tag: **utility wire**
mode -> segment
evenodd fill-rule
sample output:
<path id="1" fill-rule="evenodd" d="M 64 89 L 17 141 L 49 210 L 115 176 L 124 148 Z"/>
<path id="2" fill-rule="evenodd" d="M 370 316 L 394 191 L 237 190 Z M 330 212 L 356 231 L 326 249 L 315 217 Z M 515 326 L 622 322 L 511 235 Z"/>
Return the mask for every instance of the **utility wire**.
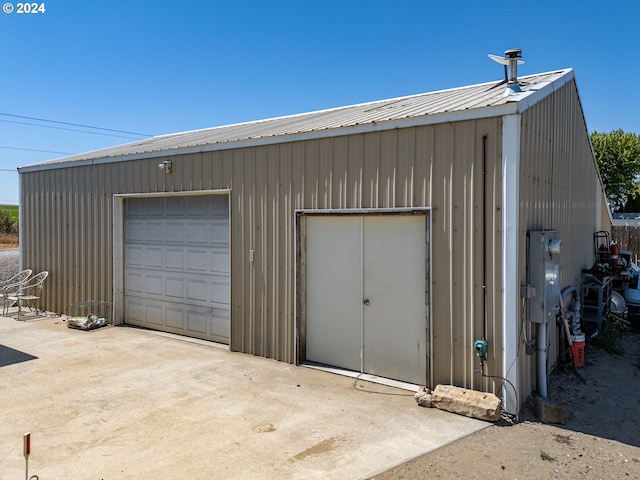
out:
<path id="1" fill-rule="evenodd" d="M 67 155 L 74 155 L 73 153 L 56 151 L 42 150 L 36 149 L 20 148 L 16 147 L 4 146 L 0 145 L 0 148 L 5 149 L 34 152 L 49 153 Z"/>
<path id="2" fill-rule="evenodd" d="M 6 120 L 0 119 L 0 122 L 10 123 L 17 124 L 33 126 L 45 128 L 55 129 L 62 130 L 98 135 L 114 137 L 132 139 L 136 140 L 136 137 L 97 132 L 94 132 L 69 128 L 52 126 L 53 125 L 44 125 L 33 123 L 16 121 L 10 120 Z"/>
<path id="3" fill-rule="evenodd" d="M 34 117 L 12 114 L 0 112 L 0 115 L 5 116 L 16 118 L 46 122 L 77 127 L 94 129 L 99 130 L 135 135 L 139 136 L 148 137 L 153 135 L 139 133 L 135 132 L 125 131 L 100 127 L 96 127 L 88 125 L 52 120 L 45 119 Z"/>

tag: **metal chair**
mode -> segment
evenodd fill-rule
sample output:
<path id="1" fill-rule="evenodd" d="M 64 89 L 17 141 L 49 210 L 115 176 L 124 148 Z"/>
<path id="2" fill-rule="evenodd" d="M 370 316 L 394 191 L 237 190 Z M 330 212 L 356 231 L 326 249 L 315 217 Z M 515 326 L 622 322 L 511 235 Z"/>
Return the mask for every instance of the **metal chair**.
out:
<path id="1" fill-rule="evenodd" d="M 4 300 L 3 309 L 3 316 L 5 316 L 9 307 L 10 302 L 18 304 L 18 321 L 21 315 L 23 302 L 37 300 L 41 298 L 45 280 L 48 275 L 48 271 L 43 271 L 29 278 L 25 282 L 7 285 L 1 289 L 1 294 Z M 36 308 L 36 313 L 39 311 Z"/>
<path id="2" fill-rule="evenodd" d="M 0 282 L 0 298 L 3 304 L 3 311 L 2 315 L 5 316 L 8 310 L 16 301 L 9 301 L 8 297 L 17 293 L 20 287 L 28 281 L 32 271 L 31 269 L 26 269 L 6 280 Z"/>
<path id="3" fill-rule="evenodd" d="M 25 269 L 13 276 L 6 280 L 0 282 L 0 288 L 1 288 L 7 285 L 16 284 L 24 282 L 30 277 L 32 273 L 32 269 Z"/>

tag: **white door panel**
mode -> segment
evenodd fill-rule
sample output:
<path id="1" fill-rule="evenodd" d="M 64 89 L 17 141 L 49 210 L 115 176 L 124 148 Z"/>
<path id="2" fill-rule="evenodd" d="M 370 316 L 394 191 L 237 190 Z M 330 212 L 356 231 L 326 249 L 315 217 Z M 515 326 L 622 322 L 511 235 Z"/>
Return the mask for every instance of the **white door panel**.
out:
<path id="1" fill-rule="evenodd" d="M 426 384 L 426 311 L 425 292 L 426 288 L 425 263 L 425 220 L 423 216 L 372 216 L 364 218 L 364 296 L 370 301 L 364 308 L 364 339 L 363 370 L 367 373 L 417 384 Z"/>
<path id="2" fill-rule="evenodd" d="M 361 221 L 359 217 L 343 216 L 339 217 L 319 216 L 307 218 L 307 273 L 307 295 L 306 352 L 307 360 L 337 366 L 351 370 L 360 371 L 361 367 L 361 313 L 362 309 L 361 294 L 361 266 L 358 252 L 361 246 Z"/>

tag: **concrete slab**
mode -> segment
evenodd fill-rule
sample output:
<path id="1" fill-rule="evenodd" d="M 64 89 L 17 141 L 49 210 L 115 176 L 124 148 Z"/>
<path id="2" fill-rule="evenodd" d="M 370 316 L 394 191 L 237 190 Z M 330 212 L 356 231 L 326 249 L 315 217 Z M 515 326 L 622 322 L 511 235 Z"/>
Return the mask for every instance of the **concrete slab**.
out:
<path id="1" fill-rule="evenodd" d="M 30 317 L 23 321 L 0 316 L 0 480 L 20 478 L 24 475 L 23 433 L 32 433 L 29 472 L 42 478 L 90 479 L 340 479 L 367 478 L 489 425 L 484 422 L 438 410 L 418 407 L 411 392 L 320 371 L 228 351 L 217 345 L 139 329 L 111 326 L 91 331 L 68 329 L 63 317 Z"/>

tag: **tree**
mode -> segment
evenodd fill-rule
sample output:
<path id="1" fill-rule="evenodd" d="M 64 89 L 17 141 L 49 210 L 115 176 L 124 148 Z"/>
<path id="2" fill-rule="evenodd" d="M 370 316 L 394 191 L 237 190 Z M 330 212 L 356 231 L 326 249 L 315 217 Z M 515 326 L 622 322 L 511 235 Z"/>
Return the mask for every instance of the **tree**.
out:
<path id="1" fill-rule="evenodd" d="M 613 211 L 626 211 L 625 207 L 629 204 L 630 200 L 640 196 L 640 136 L 636 134 L 619 129 L 608 133 L 592 132 L 591 139 L 595 156 L 603 181 L 606 193 Z"/>

